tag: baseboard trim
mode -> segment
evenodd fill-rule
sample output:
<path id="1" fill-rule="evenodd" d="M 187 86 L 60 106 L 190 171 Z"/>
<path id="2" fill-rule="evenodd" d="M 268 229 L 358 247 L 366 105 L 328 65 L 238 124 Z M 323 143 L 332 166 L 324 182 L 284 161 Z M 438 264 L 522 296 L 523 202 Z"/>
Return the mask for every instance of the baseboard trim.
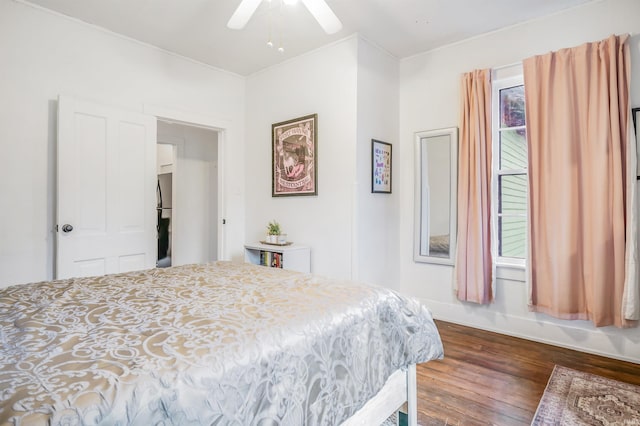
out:
<path id="1" fill-rule="evenodd" d="M 620 332 L 614 333 L 607 333 L 602 329 L 588 329 L 572 326 L 566 326 L 552 322 L 536 319 L 531 319 L 488 310 L 481 307 L 473 308 L 460 304 L 445 303 L 426 299 L 421 300 L 430 309 L 435 319 L 510 336 L 580 351 L 633 363 L 640 364 L 640 332 L 633 335 L 623 336 Z M 561 335 L 573 341 L 559 338 Z M 635 357 L 629 354 L 637 354 Z"/>

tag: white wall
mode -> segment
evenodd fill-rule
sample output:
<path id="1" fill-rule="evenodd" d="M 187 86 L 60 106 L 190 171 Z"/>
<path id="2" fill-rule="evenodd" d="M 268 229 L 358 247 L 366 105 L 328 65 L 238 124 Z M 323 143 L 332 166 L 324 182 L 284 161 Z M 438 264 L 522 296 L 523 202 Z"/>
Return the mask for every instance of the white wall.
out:
<path id="1" fill-rule="evenodd" d="M 146 105 L 155 105 L 208 117 L 223 118 L 229 125 L 224 134 L 225 205 L 227 221 L 225 258 L 242 258 L 242 244 L 244 240 L 244 114 L 245 80 L 237 75 L 217 70 L 47 11 L 10 0 L 0 0 L 0 138 L 4 160 L 0 173 L 0 190 L 2 206 L 0 216 L 0 286 L 53 278 L 54 254 L 54 229 L 56 158 L 56 99 L 61 94 L 135 111 L 143 111 Z"/>
<path id="2" fill-rule="evenodd" d="M 158 174 L 165 173 L 171 173 L 173 169 L 174 155 L 174 147 L 169 144 L 158 144 L 157 149 L 157 163 L 156 165 Z"/>
<path id="3" fill-rule="evenodd" d="M 176 162 L 173 175 L 175 182 L 175 194 L 173 194 L 172 253 L 172 266 L 194 263 L 205 263 L 217 259 L 217 222 L 218 218 L 217 203 L 217 173 L 218 133 L 212 130 L 179 124 L 158 121 L 158 141 L 176 144 Z"/>
<path id="4" fill-rule="evenodd" d="M 353 196 L 355 178 L 356 132 L 357 109 L 356 104 L 357 52 L 357 38 L 350 38 L 293 59 L 250 76 L 247 80 L 246 149 L 247 190 L 246 233 L 247 241 L 257 241 L 264 238 L 267 223 L 275 218 L 291 241 L 311 247 L 311 272 L 337 277 L 351 277 L 351 251 Z M 271 197 L 271 124 L 315 113 L 318 114 L 318 174 L 318 196 Z"/>
<path id="5" fill-rule="evenodd" d="M 357 171 L 355 189 L 357 203 L 354 212 L 354 247 L 355 259 L 353 279 L 399 289 L 399 258 L 398 254 L 399 238 L 399 211 L 397 207 L 400 199 L 400 186 L 397 177 L 399 173 L 400 144 L 398 144 L 399 63 L 397 59 L 384 52 L 367 41 L 359 38 L 358 44 L 357 103 L 357 144 L 356 163 Z M 392 194 L 371 193 L 371 138 L 392 144 Z"/>
<path id="6" fill-rule="evenodd" d="M 393 182 L 393 194 L 371 194 L 371 138 L 392 143 L 394 159 L 398 154 L 398 61 L 367 41 L 353 36 L 248 77 L 247 85 L 247 216 L 246 235 L 251 240 L 263 239 L 267 222 L 275 218 L 280 222 L 289 240 L 310 246 L 312 272 L 334 277 L 355 279 L 398 288 L 398 182 Z M 313 113 L 318 113 L 318 196 L 271 197 L 271 124 Z"/>
<path id="7" fill-rule="evenodd" d="M 459 101 L 459 79 L 461 74 L 474 69 L 496 67 L 513 63 L 533 55 L 606 38 L 611 34 L 640 33 L 640 3 L 636 0 L 606 0 L 592 3 L 555 15 L 498 31 L 402 60 L 400 68 L 400 121 L 401 163 L 399 176 L 401 188 L 400 257 L 403 290 L 423 299 L 438 318 L 589 351 L 640 362 L 640 334 L 637 329 L 620 330 L 609 327 L 598 329 L 583 321 L 560 321 L 547 316 L 528 312 L 525 285 L 522 281 L 501 279 L 497 281 L 496 302 L 489 307 L 458 303 L 452 292 L 452 268 L 445 266 L 413 263 L 411 250 L 414 232 L 413 219 L 413 158 L 411 149 L 414 132 L 458 125 Z M 640 38 L 636 34 L 632 39 L 632 106 L 640 106 Z M 524 276 L 516 271 L 505 271 L 512 276 Z"/>

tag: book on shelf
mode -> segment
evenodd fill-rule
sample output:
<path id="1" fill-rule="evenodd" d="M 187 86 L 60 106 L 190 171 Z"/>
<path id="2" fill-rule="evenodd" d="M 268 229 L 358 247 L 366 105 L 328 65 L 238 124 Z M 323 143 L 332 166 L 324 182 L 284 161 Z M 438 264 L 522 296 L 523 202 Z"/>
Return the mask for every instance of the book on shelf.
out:
<path id="1" fill-rule="evenodd" d="M 270 265 L 271 267 L 282 268 L 282 253 L 274 252 L 272 254 L 272 259 Z"/>
<path id="2" fill-rule="evenodd" d="M 263 266 L 268 266 L 272 267 L 283 268 L 283 262 L 282 260 L 283 254 L 278 252 L 274 252 L 262 250 L 259 253 L 259 264 Z"/>
<path id="3" fill-rule="evenodd" d="M 272 253 L 268 251 L 260 251 L 260 264 L 264 266 L 270 266 L 272 261 Z"/>

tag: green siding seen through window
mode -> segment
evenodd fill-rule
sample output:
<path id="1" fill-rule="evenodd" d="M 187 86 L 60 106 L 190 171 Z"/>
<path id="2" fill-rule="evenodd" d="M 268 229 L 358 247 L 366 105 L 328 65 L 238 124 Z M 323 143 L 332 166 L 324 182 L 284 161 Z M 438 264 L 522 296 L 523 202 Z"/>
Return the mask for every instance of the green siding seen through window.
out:
<path id="1" fill-rule="evenodd" d="M 502 237 L 499 246 L 499 252 L 502 257 L 524 258 L 526 254 L 526 217 L 511 217 L 503 216 L 499 218 L 499 232 Z"/>
<path id="2" fill-rule="evenodd" d="M 499 213 L 515 213 L 526 214 L 526 204 L 527 174 L 515 174 L 513 175 L 503 175 L 499 176 Z"/>
<path id="3" fill-rule="evenodd" d="M 500 170 L 517 169 L 526 169 L 527 165 L 527 153 L 526 130 L 525 128 L 520 128 L 516 129 L 504 129 L 500 131 Z"/>

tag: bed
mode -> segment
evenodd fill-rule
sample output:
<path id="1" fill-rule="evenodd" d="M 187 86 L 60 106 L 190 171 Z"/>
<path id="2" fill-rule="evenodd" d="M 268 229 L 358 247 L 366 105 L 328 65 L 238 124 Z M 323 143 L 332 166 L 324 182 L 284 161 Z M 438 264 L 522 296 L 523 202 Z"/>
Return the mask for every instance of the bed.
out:
<path id="1" fill-rule="evenodd" d="M 0 289 L 0 424 L 265 425 L 314 425 L 371 424 L 398 408 L 398 394 L 410 404 L 410 422 L 415 423 L 415 364 L 442 357 L 443 350 L 439 335 L 428 310 L 417 301 L 384 288 L 254 265 L 228 262 L 215 262 L 95 277 L 26 284 Z"/>

